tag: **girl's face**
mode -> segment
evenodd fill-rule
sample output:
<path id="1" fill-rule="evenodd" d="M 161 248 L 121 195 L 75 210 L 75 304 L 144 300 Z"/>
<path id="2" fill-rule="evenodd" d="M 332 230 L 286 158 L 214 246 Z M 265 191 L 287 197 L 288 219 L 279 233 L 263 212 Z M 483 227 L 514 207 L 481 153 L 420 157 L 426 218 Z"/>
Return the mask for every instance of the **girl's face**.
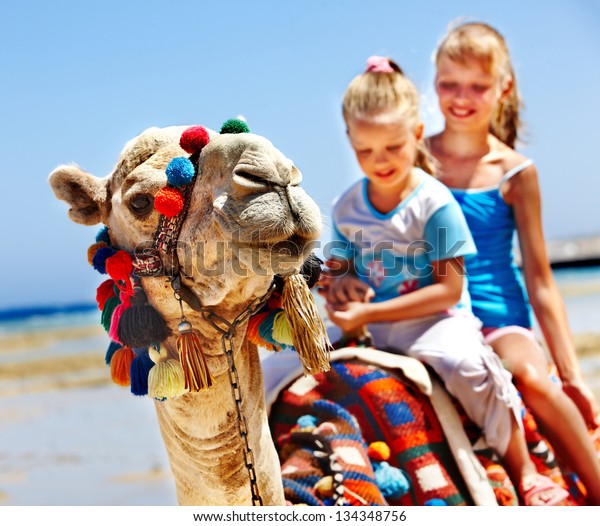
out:
<path id="1" fill-rule="evenodd" d="M 441 111 L 446 121 L 446 126 L 470 129 L 478 128 L 488 130 L 495 108 L 503 94 L 499 77 L 484 69 L 481 63 L 476 59 L 469 59 L 464 63 L 456 62 L 442 54 L 438 59 L 435 85 Z M 507 82 L 506 94 L 510 88 L 510 83 Z"/>
<path id="2" fill-rule="evenodd" d="M 402 189 L 407 183 L 416 158 L 418 141 L 423 133 L 423 126 L 420 122 L 416 127 L 408 127 L 400 120 L 383 123 L 375 121 L 350 118 L 347 123 L 349 140 L 355 152 L 359 165 L 371 183 L 380 189 Z"/>

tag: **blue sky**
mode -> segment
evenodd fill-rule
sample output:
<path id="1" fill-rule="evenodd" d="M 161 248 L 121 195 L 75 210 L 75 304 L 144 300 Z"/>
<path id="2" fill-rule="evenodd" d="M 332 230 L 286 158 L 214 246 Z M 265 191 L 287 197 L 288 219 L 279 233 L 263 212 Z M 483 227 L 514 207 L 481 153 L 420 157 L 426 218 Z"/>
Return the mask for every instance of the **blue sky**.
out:
<path id="1" fill-rule="evenodd" d="M 91 301 L 99 278 L 86 263 L 86 249 L 93 241 L 97 228 L 77 225 L 66 219 L 67 206 L 53 198 L 46 176 L 59 164 L 74 162 L 100 177 L 110 172 L 124 143 L 148 127 L 198 123 L 216 129 L 229 117 L 244 114 L 253 132 L 264 135 L 298 164 L 304 175 L 304 188 L 314 197 L 327 219 L 333 197 L 360 175 L 346 140 L 339 109 L 341 96 L 349 80 L 362 70 L 366 57 L 377 54 L 395 57 L 423 94 L 423 118 L 429 134 L 439 130 L 440 120 L 432 87 L 433 69 L 430 55 L 450 22 L 463 16 L 492 23 L 507 37 L 526 107 L 525 118 L 530 142 L 521 150 L 535 160 L 541 175 L 545 235 L 549 239 L 600 233 L 600 176 L 593 154 L 598 148 L 600 67 L 600 2 L 593 0 L 483 2 L 466 0 L 372 1 L 331 0 L 294 2 L 278 1 L 107 1 L 100 2 L 23 0 L 3 4 L 0 20 L 0 143 L 2 150 L 0 209 L 2 245 L 0 263 L 0 307 Z"/>

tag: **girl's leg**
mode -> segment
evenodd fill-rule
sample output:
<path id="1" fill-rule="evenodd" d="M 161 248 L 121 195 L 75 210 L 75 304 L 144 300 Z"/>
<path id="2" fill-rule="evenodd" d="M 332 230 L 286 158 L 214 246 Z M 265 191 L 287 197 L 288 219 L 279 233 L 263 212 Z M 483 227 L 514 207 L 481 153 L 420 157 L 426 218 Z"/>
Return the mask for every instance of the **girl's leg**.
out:
<path id="1" fill-rule="evenodd" d="M 468 416 L 483 430 L 488 444 L 502 456 L 512 481 L 518 487 L 534 486 L 526 499 L 529 505 L 544 505 L 550 502 L 563 500 L 568 494 L 547 478 L 539 476 L 529 454 L 522 429 L 518 425 L 519 398 L 509 373 L 504 370 L 500 361 L 490 348 L 483 345 L 476 320 L 456 316 L 445 318 L 431 323 L 407 350 L 407 354 L 421 360 L 431 366 L 443 380 L 449 392 L 458 399 Z"/>
<path id="2" fill-rule="evenodd" d="M 496 352 L 506 363 L 513 376 L 516 386 L 521 393 L 526 404 L 530 409 L 559 456 L 572 469 L 577 473 L 588 491 L 588 504 L 600 505 L 600 463 L 587 431 L 585 423 L 575 404 L 561 388 L 548 377 L 546 358 L 536 341 L 522 334 L 505 334 L 490 343 Z"/>

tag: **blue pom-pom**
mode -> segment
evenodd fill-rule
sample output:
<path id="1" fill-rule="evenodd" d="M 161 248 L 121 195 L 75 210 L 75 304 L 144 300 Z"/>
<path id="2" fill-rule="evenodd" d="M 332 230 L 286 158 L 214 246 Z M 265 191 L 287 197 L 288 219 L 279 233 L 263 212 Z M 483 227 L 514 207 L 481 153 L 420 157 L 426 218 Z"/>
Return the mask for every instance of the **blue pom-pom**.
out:
<path id="1" fill-rule="evenodd" d="M 115 254 L 115 250 L 109 247 L 102 247 L 97 250 L 92 259 L 92 265 L 95 270 L 102 274 L 106 274 L 106 260 Z"/>
<path id="2" fill-rule="evenodd" d="M 96 235 L 96 242 L 103 242 L 110 246 L 111 242 L 109 234 L 109 230 L 107 226 L 103 226 L 98 232 Z"/>
<path id="3" fill-rule="evenodd" d="M 107 365 L 109 365 L 113 355 L 118 349 L 122 348 L 121 344 L 111 340 L 111 341 L 108 348 L 106 352 L 105 359 Z"/>
<path id="4" fill-rule="evenodd" d="M 428 499 L 424 504 L 426 506 L 447 506 L 446 502 L 442 499 L 438 498 Z"/>
<path id="5" fill-rule="evenodd" d="M 155 365 L 149 356 L 148 352 L 138 355 L 133 360 L 130 367 L 131 387 L 131 391 L 134 395 L 143 396 L 148 394 L 148 376 L 151 368 Z"/>
<path id="6" fill-rule="evenodd" d="M 312 427 L 317 427 L 318 423 L 318 419 L 315 416 L 307 414 L 298 418 L 297 423 L 301 428 Z"/>
<path id="7" fill-rule="evenodd" d="M 375 477 L 377 485 L 385 498 L 389 498 L 396 499 L 401 497 L 407 493 L 410 487 L 410 482 L 403 472 L 398 468 L 390 466 L 388 462 L 383 461 L 379 463 L 374 463 L 375 471 Z"/>
<path id="8" fill-rule="evenodd" d="M 195 174 L 195 170 L 191 161 L 185 157 L 177 157 L 172 159 L 166 169 L 167 180 L 173 187 L 181 187 L 190 184 Z"/>

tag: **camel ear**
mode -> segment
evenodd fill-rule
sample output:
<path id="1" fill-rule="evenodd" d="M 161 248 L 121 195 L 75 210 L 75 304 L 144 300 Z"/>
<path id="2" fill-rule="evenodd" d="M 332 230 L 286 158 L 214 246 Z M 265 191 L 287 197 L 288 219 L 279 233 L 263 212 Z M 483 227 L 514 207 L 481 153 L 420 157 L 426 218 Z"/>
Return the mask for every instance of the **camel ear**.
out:
<path id="1" fill-rule="evenodd" d="M 70 204 L 69 216 L 72 221 L 89 226 L 102 222 L 107 205 L 107 189 L 106 182 L 82 170 L 74 165 L 63 165 L 55 169 L 49 176 L 49 182 L 56 197 Z"/>

